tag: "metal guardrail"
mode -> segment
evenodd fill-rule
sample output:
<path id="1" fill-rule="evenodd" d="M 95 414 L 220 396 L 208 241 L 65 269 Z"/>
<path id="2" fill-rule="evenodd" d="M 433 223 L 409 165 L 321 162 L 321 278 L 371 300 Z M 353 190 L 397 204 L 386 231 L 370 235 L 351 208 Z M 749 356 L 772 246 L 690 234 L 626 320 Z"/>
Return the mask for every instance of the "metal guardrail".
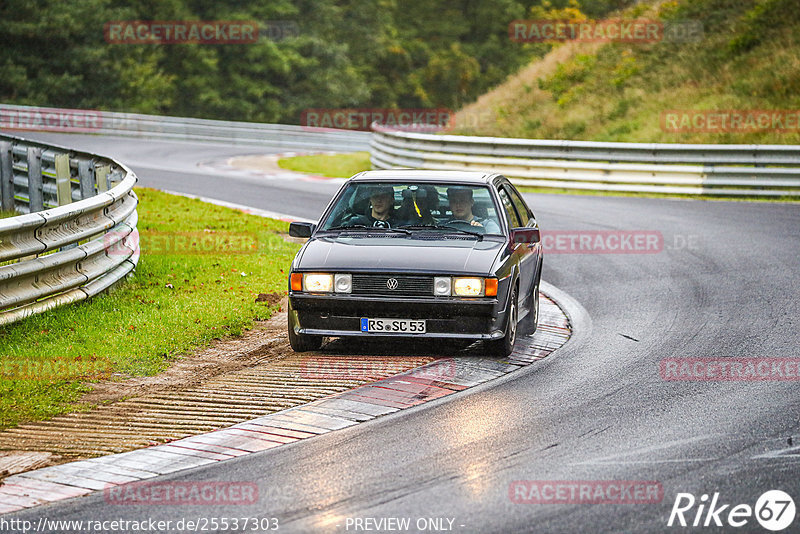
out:
<path id="1" fill-rule="evenodd" d="M 139 201 L 132 189 L 138 179 L 130 169 L 108 158 L 0 134 L 0 195 L 3 210 L 19 212 L 23 215 L 0 219 L 0 326 L 61 305 L 86 299 L 99 293 L 123 278 L 135 268 L 139 257 L 136 205 Z"/>
<path id="2" fill-rule="evenodd" d="M 385 128 L 374 124 L 371 142 L 371 160 L 373 168 L 382 169 L 405 167 L 456 170 L 487 170 L 504 174 L 517 184 L 545 188 L 678 194 L 772 196 L 800 196 L 800 145 L 718 145 L 619 143 L 537 140 L 431 134 Z"/>
<path id="3" fill-rule="evenodd" d="M 275 124 L 268 124 L 148 115 L 91 110 L 67 110 L 55 108 L 45 108 L 0 104 L 0 125 L 12 130 L 71 131 L 108 135 L 214 142 L 238 145 L 269 145 L 273 147 L 316 149 L 335 151 L 369 151 L 370 132 Z"/>

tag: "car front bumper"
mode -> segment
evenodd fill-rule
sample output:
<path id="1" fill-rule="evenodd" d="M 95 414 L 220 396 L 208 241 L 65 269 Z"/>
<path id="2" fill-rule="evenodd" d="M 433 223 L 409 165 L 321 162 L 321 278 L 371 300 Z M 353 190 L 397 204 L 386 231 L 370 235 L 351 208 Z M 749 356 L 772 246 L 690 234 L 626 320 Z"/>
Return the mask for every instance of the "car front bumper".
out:
<path id="1" fill-rule="evenodd" d="M 489 340 L 502 338 L 505 330 L 505 301 L 494 298 L 396 298 L 341 295 L 323 295 L 299 293 L 290 293 L 289 299 L 291 320 L 298 334 L 320 335 L 335 337 L 348 336 L 377 337 L 438 338 Z M 426 319 L 426 333 L 367 333 L 360 330 L 362 317 L 375 318 Z"/>

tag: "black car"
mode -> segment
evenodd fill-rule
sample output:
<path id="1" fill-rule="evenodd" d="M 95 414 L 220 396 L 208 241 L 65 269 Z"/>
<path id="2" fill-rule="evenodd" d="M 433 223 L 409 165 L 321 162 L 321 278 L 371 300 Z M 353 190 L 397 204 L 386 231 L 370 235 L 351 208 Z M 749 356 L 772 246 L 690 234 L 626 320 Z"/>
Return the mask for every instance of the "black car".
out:
<path id="1" fill-rule="evenodd" d="M 511 353 L 520 323 L 532 332 L 537 324 L 542 255 L 539 229 L 533 213 L 507 177 L 480 172 L 407 170 L 360 172 L 345 183 L 327 207 L 318 224 L 292 222 L 289 235 L 310 238 L 293 259 L 289 281 L 289 340 L 295 352 L 320 349 L 323 336 L 390 336 L 482 340 L 493 355 L 505 356 Z"/>

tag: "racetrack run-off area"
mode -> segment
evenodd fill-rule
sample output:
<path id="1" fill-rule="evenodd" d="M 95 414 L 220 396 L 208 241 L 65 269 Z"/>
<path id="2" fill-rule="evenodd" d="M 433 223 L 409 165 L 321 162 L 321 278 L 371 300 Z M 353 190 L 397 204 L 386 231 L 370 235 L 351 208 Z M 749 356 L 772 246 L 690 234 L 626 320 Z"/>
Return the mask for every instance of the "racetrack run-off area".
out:
<path id="1" fill-rule="evenodd" d="M 64 458 L 92 458 L 10 476 L 0 484 L 0 513 L 8 512 L 218 461 L 227 460 L 346 427 L 438 399 L 503 376 L 544 358 L 570 339 L 569 319 L 553 300 L 541 294 L 539 324 L 536 333 L 519 339 L 512 354 L 506 361 L 483 357 L 480 342 L 452 357 L 400 356 L 408 343 L 399 343 L 377 355 L 352 356 L 353 349 L 381 350 L 375 343 L 360 344 L 339 340 L 325 345 L 319 353 L 293 354 L 281 335 L 278 351 L 272 342 L 265 363 L 215 377 L 200 385 L 184 390 L 169 389 L 105 406 L 88 412 L 71 414 L 40 423 L 24 425 L 0 433 L 0 448 L 57 453 Z M 94 457 L 136 449 L 157 442 L 165 444 L 115 455 Z M 276 315 L 271 322 L 284 326 L 286 313 Z"/>

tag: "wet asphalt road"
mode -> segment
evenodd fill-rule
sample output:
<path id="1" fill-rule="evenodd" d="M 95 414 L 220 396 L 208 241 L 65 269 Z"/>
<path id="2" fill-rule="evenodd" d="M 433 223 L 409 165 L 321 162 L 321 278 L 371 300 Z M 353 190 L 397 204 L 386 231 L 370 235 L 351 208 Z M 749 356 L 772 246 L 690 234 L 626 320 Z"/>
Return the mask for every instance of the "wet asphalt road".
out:
<path id="1" fill-rule="evenodd" d="M 454 532 L 668 532 L 695 531 L 766 532 L 752 516 L 740 529 L 727 525 L 727 512 L 738 503 L 753 506 L 764 490 L 786 490 L 800 506 L 800 381 L 665 381 L 658 365 L 666 358 L 800 357 L 800 283 L 800 205 L 526 194 L 544 231 L 654 231 L 664 236 L 657 249 L 643 254 L 599 254 L 549 253 L 545 259 L 544 279 L 561 290 L 575 329 L 573 340 L 550 357 L 500 380 L 415 408 L 299 443 L 162 478 L 166 480 L 257 481 L 260 498 L 256 505 L 223 507 L 111 506 L 98 494 L 6 516 L 30 519 L 172 519 L 277 517 L 281 532 L 352 532 L 394 526 L 387 518 L 409 518 L 411 531 L 439 525 Z M 294 181 L 280 183 L 197 170 L 196 163 L 220 157 L 271 151 L 200 144 L 48 134 L 27 134 L 115 156 L 135 169 L 142 185 L 185 192 L 315 219 L 338 186 Z M 528 504 L 511 502 L 509 487 L 518 480 L 557 481 L 658 481 L 663 489 L 662 501 L 648 504 Z M 725 529 L 666 526 L 678 492 L 718 495 L 718 504 L 731 504 L 720 516 Z M 799 518 L 784 532 L 800 532 Z M 685 514 L 688 521 L 694 521 L 697 505 Z"/>

